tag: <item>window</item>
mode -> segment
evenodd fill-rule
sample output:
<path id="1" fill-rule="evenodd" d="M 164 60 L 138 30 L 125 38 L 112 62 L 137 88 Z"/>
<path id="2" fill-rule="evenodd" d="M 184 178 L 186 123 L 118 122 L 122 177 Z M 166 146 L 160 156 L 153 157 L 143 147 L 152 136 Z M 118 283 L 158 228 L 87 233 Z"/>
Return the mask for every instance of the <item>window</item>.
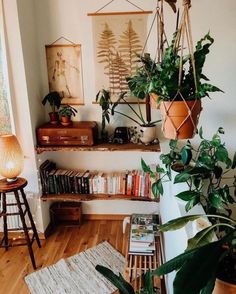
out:
<path id="1" fill-rule="evenodd" d="M 7 66 L 6 51 L 5 42 L 4 21 L 2 1 L 0 1 L 0 135 L 10 133 L 12 133 L 14 127 L 12 114 L 11 110 L 12 110 L 10 98 L 9 84 L 8 79 L 8 71 Z"/>

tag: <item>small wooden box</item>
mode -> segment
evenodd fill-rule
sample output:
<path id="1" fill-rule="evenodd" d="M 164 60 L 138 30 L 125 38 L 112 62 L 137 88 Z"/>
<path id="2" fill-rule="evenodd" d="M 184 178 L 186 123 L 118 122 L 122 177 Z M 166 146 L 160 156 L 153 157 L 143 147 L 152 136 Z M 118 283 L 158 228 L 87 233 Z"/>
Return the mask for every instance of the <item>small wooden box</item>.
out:
<path id="1" fill-rule="evenodd" d="M 53 225 L 59 224 L 72 225 L 80 225 L 82 222 L 82 203 L 78 202 L 56 202 L 51 205 L 50 209 L 50 213 L 51 221 Z"/>

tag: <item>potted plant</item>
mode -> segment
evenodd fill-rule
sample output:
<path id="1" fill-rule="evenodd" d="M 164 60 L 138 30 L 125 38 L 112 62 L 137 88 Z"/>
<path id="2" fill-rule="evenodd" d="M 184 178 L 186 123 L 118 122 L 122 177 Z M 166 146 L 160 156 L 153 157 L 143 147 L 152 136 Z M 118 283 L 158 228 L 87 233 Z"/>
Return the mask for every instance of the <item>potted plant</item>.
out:
<path id="1" fill-rule="evenodd" d="M 71 106 L 69 105 L 64 105 L 59 111 L 60 121 L 63 126 L 67 126 L 71 124 L 72 123 L 71 116 L 75 116 L 77 112 L 77 110 Z"/>
<path id="2" fill-rule="evenodd" d="M 150 81 L 151 83 L 152 78 L 158 74 L 157 65 L 157 63 L 153 60 L 151 58 L 149 53 L 145 53 L 144 56 L 139 56 L 137 62 L 141 63 L 141 66 L 137 67 L 136 74 L 130 77 L 127 77 L 126 80 L 127 82 L 132 95 L 142 100 L 147 99 L 151 99 L 150 102 L 152 108 L 157 108 L 156 99 L 157 101 L 157 95 L 154 93 L 149 93 Z"/>
<path id="3" fill-rule="evenodd" d="M 196 149 L 189 140 L 184 145 L 180 146 L 180 142 L 177 140 L 171 140 L 169 144 L 170 148 L 170 152 L 166 154 L 162 154 L 160 158 L 163 164 L 162 167 L 157 166 L 156 171 L 152 171 L 148 165 L 142 160 L 141 162 L 143 170 L 150 173 L 151 177 L 155 178 L 156 176 L 155 172 L 158 172 L 159 176 L 152 185 L 153 195 L 164 194 L 163 181 L 167 181 L 171 180 L 172 173 L 172 169 L 178 172 L 174 178 L 174 184 L 183 183 L 187 183 L 187 189 L 174 196 L 186 202 L 185 208 L 187 212 L 194 206 L 199 203 L 201 203 L 207 213 L 228 213 L 229 211 L 228 205 L 235 202 L 231 190 L 232 187 L 236 188 L 236 175 L 233 175 L 233 171 L 236 166 L 236 152 L 232 160 L 230 159 L 229 154 L 224 142 L 222 142 L 221 136 L 224 132 L 223 128 L 220 127 L 210 140 L 203 137 L 203 131 L 201 127 L 199 131 L 200 143 Z M 228 183 L 224 183 L 226 179 Z"/>
<path id="4" fill-rule="evenodd" d="M 184 253 L 183 253 L 161 265 L 153 274 L 163 275 L 171 272 L 177 270 L 176 276 L 173 284 L 174 288 L 174 294 L 191 294 L 204 293 L 225 294 L 236 293 L 236 221 L 227 217 L 215 214 L 217 215 L 207 215 L 213 223 L 199 232 L 192 238 L 188 240 L 188 246 Z M 180 229 L 185 226 L 188 222 L 196 220 L 201 217 L 206 217 L 201 215 L 191 215 L 172 220 L 160 226 L 159 229 L 163 232 Z M 217 236 L 217 240 L 213 242 L 215 234 Z"/>
<path id="5" fill-rule="evenodd" d="M 59 109 L 61 104 L 61 99 L 62 99 L 59 93 L 55 91 L 49 93 L 43 98 L 42 103 L 44 105 L 48 102 L 50 104 L 51 108 L 52 111 L 49 113 L 50 119 L 50 123 L 53 124 L 57 124 L 58 122 L 58 111 L 57 113 L 56 109 Z"/>
<path id="6" fill-rule="evenodd" d="M 171 139 L 177 139 L 192 138 L 195 132 L 201 109 L 201 98 L 208 96 L 210 92 L 223 91 L 218 88 L 206 82 L 208 79 L 203 73 L 203 67 L 210 47 L 214 41 L 208 32 L 201 40 L 197 42 L 193 55 L 189 54 L 183 56 L 183 48 L 177 46 L 177 38 L 178 32 L 174 36 L 172 43 L 166 49 L 161 63 L 157 65 L 157 74 L 152 77 L 148 91 L 158 95 L 158 103 L 160 103 L 160 108 L 163 121 L 162 129 L 163 129 L 165 137 Z"/>
<path id="7" fill-rule="evenodd" d="M 111 99 L 110 92 L 104 89 L 103 89 L 96 94 L 96 100 L 102 108 L 102 136 L 104 135 L 105 131 L 106 122 L 110 123 L 110 116 L 116 114 L 122 115 L 141 127 L 142 137 L 140 138 L 143 143 L 149 143 L 155 139 L 156 137 L 155 133 L 156 129 L 155 128 L 156 124 L 161 120 L 151 121 L 151 116 L 148 108 L 146 112 L 146 120 L 144 117 L 142 111 L 141 106 L 138 98 L 138 111 L 132 105 L 126 98 L 126 92 L 120 94 L 119 98 L 114 102 Z M 121 111 L 119 108 L 119 103 L 122 103 L 127 106 L 127 108 L 133 113 L 134 117 Z"/>

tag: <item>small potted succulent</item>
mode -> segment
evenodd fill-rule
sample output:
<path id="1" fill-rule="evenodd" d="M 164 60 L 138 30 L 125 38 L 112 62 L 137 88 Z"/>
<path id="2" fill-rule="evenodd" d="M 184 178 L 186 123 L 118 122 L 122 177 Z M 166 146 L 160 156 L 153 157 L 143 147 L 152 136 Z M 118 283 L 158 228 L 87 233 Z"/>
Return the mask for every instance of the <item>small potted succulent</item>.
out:
<path id="1" fill-rule="evenodd" d="M 61 109 L 59 111 L 60 121 L 63 126 L 67 126 L 71 124 L 72 123 L 71 116 L 75 116 L 77 112 L 77 110 L 73 107 L 69 105 L 63 105 Z"/>
<path id="2" fill-rule="evenodd" d="M 58 112 L 57 113 L 56 109 L 59 109 L 61 105 L 61 101 L 62 99 L 59 93 L 55 91 L 49 93 L 43 98 L 42 103 L 44 106 L 47 103 L 49 103 L 51 107 L 51 111 L 52 110 L 49 114 L 50 118 L 50 123 L 53 124 L 57 124 L 59 119 Z"/>

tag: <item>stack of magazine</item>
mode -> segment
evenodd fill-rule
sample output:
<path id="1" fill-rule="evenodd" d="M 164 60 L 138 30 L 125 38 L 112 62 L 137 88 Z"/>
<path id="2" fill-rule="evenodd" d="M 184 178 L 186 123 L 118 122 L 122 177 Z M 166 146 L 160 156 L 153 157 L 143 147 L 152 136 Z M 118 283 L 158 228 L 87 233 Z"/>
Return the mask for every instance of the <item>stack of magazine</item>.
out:
<path id="1" fill-rule="evenodd" d="M 131 226 L 130 235 L 129 250 L 129 254 L 138 255 L 154 255 L 155 251 L 155 244 L 156 228 L 158 223 L 157 219 L 158 221 L 157 215 L 137 214 L 133 214 L 131 217 Z"/>

